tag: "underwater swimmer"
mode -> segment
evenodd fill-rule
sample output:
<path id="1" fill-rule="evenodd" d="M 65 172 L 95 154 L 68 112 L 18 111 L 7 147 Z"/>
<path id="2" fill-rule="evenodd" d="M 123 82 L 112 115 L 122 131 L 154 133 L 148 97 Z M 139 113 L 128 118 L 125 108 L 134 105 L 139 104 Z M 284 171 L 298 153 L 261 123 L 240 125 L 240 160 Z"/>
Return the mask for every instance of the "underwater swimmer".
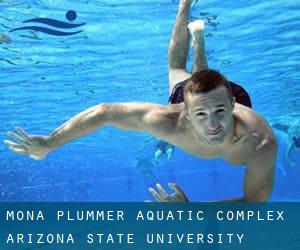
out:
<path id="1" fill-rule="evenodd" d="M 26 155 L 34 159 L 43 159 L 52 151 L 79 137 L 84 136 L 108 125 L 113 125 L 121 129 L 148 133 L 182 149 L 192 155 L 205 159 L 222 158 L 233 165 L 246 165 L 242 196 L 230 198 L 226 201 L 266 201 L 270 195 L 273 187 L 274 169 L 277 147 L 276 140 L 271 128 L 265 120 L 248 107 L 236 102 L 231 86 L 227 79 L 217 71 L 208 69 L 204 49 L 204 21 L 191 22 L 187 28 L 187 22 L 191 1 L 187 0 L 181 0 L 169 48 L 169 68 L 170 94 L 177 83 L 188 79 L 185 84 L 183 93 L 184 102 L 166 105 L 151 103 L 117 103 L 99 104 L 81 112 L 54 130 L 50 135 L 44 136 L 27 134 L 22 128 L 17 127 L 18 134 L 11 132 L 7 132 L 16 142 L 5 140 L 10 149 L 17 153 Z M 193 47 L 195 55 L 192 75 L 185 70 L 187 55 L 189 47 L 189 30 L 193 41 Z M 186 201 L 186 196 L 181 188 L 177 201 Z M 158 201 L 172 201 L 169 195 L 165 195 Z"/>
<path id="2" fill-rule="evenodd" d="M 292 139 L 292 143 L 290 144 L 286 154 L 286 158 L 289 163 L 293 168 L 294 166 L 295 168 L 296 164 L 290 157 L 290 153 L 291 155 L 292 150 L 295 150 L 293 149 L 300 151 L 300 137 L 293 136 Z"/>
<path id="3" fill-rule="evenodd" d="M 186 71 L 186 56 L 188 52 L 189 45 L 188 43 L 187 30 L 189 30 L 191 34 L 195 55 L 192 72 L 200 71 L 202 69 L 207 69 L 207 65 L 208 65 L 205 53 L 204 32 L 204 24 L 202 20 L 191 22 L 187 27 L 187 19 L 185 15 L 182 11 L 183 10 L 180 5 L 175 23 L 169 49 L 169 76 L 170 80 L 169 87 L 169 92 L 170 96 L 168 102 L 170 104 L 176 104 L 184 102 L 184 88 L 188 79 L 191 74 Z M 231 86 L 231 90 L 236 102 L 251 108 L 252 105 L 250 97 L 244 88 L 237 84 L 230 81 L 228 82 Z M 157 165 L 162 158 L 165 155 L 169 160 L 174 153 L 175 147 L 169 143 L 159 140 L 156 146 L 155 155 Z M 183 6 L 189 2 L 191 3 L 191 7 L 195 6 L 198 2 L 198 0 L 192 1 L 181 1 L 181 5 Z M 186 29 L 184 32 L 182 28 Z"/>
<path id="4" fill-rule="evenodd" d="M 148 152 L 147 157 L 145 157 L 154 162 L 152 163 L 155 164 L 159 164 L 164 157 L 168 159 L 172 157 L 174 150 L 174 146 L 160 139 L 151 136 L 147 138 L 146 138 L 143 143 L 139 151 L 138 158 L 143 157 L 140 155 L 145 155 L 146 152 Z M 154 151 L 154 157 L 151 155 L 149 155 L 149 151 L 152 155 L 152 151 Z M 154 148 L 152 147 L 154 144 Z"/>
<path id="5" fill-rule="evenodd" d="M 291 158 L 291 152 L 295 150 L 300 151 L 300 120 L 296 120 L 298 119 L 291 121 L 290 120 L 286 120 L 286 122 L 289 122 L 288 126 L 287 124 L 278 123 L 272 124 L 272 128 L 273 127 L 287 134 L 290 139 L 290 143 L 286 152 L 285 157 L 290 166 L 294 167 L 297 164 Z"/>

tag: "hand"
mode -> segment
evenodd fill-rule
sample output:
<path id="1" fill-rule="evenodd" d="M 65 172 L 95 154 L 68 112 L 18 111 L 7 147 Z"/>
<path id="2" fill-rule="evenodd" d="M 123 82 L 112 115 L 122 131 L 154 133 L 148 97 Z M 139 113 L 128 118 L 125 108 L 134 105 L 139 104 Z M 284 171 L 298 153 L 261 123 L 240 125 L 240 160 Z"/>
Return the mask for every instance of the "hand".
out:
<path id="1" fill-rule="evenodd" d="M 21 127 L 16 127 L 16 129 L 18 133 L 17 134 L 13 132 L 9 131 L 8 135 L 15 141 L 19 143 L 12 142 L 14 141 L 4 140 L 4 142 L 9 148 L 11 150 L 19 154 L 27 155 L 28 156 L 36 160 L 40 160 L 44 158 L 51 150 L 49 146 L 47 144 L 47 138 L 49 137 L 43 136 L 31 136 L 24 131 Z"/>
<path id="2" fill-rule="evenodd" d="M 182 190 L 177 184 L 173 183 L 169 183 L 168 186 L 176 192 L 170 195 L 169 195 L 162 186 L 158 183 L 157 185 L 156 183 L 156 187 L 158 191 L 158 192 L 154 189 L 153 188 L 149 188 L 149 191 L 153 196 L 156 200 L 158 202 L 188 202 L 188 199 Z"/>

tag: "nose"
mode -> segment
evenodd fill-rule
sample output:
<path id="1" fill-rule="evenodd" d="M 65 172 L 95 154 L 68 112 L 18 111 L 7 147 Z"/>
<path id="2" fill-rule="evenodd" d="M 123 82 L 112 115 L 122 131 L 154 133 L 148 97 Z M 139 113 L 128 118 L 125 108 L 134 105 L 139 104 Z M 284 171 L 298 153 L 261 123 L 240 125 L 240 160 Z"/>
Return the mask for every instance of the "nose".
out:
<path id="1" fill-rule="evenodd" d="M 208 123 L 208 129 L 211 130 L 215 130 L 219 128 L 219 123 L 218 119 L 214 116 L 209 116 Z"/>

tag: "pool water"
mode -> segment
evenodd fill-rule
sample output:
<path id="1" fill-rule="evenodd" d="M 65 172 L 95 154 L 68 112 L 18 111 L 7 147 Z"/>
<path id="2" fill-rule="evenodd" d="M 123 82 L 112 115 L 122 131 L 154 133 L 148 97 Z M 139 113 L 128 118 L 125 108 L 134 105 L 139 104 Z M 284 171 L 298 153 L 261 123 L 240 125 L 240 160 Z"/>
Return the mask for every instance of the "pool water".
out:
<path id="1" fill-rule="evenodd" d="M 70 1 L 33 0 L 29 1 L 1 0 L 0 5 L 0 140 L 8 139 L 6 132 L 19 125 L 32 134 L 49 134 L 58 126 L 79 112 L 91 106 L 104 102 L 146 101 L 165 104 L 168 98 L 167 47 L 177 9 L 178 1 L 164 0 L 136 0 Z M 126 132 L 112 127 L 108 127 L 82 138 L 78 139 L 54 152 L 42 161 L 36 161 L 10 152 L 4 144 L 0 143 L 0 201 L 141 201 L 151 198 L 146 189 L 157 180 L 165 186 L 169 181 L 178 183 L 192 201 L 207 201 L 242 196 L 242 186 L 245 167 L 233 167 L 221 159 L 207 161 L 195 158 L 177 148 L 171 160 L 164 159 L 158 166 L 148 161 L 153 155 L 154 139 L 144 144 L 149 135 L 140 133 Z M 300 21 L 299 17 L 300 1 L 285 0 L 245 1 L 200 0 L 191 12 L 191 19 L 204 19 L 206 24 L 206 49 L 210 67 L 221 71 L 231 80 L 242 84 L 250 94 L 254 109 L 271 123 L 293 124 L 299 122 L 300 81 Z M 290 143 L 290 138 L 286 133 L 276 132 L 280 137 L 280 147 L 277 165 L 284 166 L 285 174 L 277 168 L 273 195 L 270 200 L 300 201 L 299 166 L 299 152 L 291 152 L 296 165 L 292 167 L 285 161 L 285 153 Z M 10 30 L 35 24 L 22 22 L 34 18 L 50 18 L 67 22 L 66 14 L 70 9 L 77 13 L 76 19 L 70 22 L 83 25 L 71 31 L 83 31 L 69 36 L 59 36 L 31 30 Z M 138 159 L 144 159 L 143 166 L 151 173 L 135 168 Z M 190 55 L 188 63 L 190 68 L 192 60 Z"/>

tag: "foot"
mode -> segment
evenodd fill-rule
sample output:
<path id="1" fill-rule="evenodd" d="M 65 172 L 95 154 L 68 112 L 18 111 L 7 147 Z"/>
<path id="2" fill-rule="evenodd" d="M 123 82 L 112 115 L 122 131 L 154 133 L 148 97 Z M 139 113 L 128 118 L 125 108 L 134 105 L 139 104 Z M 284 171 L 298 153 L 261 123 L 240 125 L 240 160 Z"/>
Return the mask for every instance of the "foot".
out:
<path id="1" fill-rule="evenodd" d="M 180 0 L 179 3 L 179 7 L 190 7 L 191 5 L 191 3 L 192 5 L 194 1 L 192 0 Z"/>
<path id="2" fill-rule="evenodd" d="M 197 20 L 190 22 L 188 25 L 188 29 L 191 35 L 192 39 L 192 46 L 194 46 L 196 44 L 201 42 L 204 38 L 204 28 L 205 24 L 203 20 Z"/>
<path id="3" fill-rule="evenodd" d="M 204 31 L 204 27 L 205 25 L 203 20 L 200 19 L 198 20 L 193 21 L 188 24 L 188 28 L 191 34 L 192 35 L 196 33 L 202 32 Z"/>
<path id="4" fill-rule="evenodd" d="M 180 0 L 180 2 L 179 0 L 180 4 L 188 4 L 194 6 L 200 1 L 198 0 Z"/>

